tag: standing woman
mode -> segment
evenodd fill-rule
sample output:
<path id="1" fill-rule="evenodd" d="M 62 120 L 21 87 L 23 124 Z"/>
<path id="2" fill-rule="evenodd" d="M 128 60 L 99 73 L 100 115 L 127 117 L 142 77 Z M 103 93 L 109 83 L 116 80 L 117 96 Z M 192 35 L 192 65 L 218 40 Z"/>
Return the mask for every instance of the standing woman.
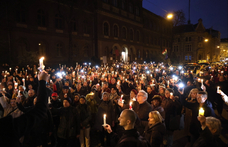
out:
<path id="1" fill-rule="evenodd" d="M 165 126 L 162 122 L 162 117 L 158 111 L 152 111 L 149 113 L 148 124 L 145 129 L 145 135 L 144 135 L 145 137 L 149 142 L 152 147 L 160 147 L 163 143 L 163 137 L 165 134 L 166 130 Z"/>
<path id="2" fill-rule="evenodd" d="M 77 110 L 80 116 L 80 135 L 79 139 L 80 141 L 81 147 L 90 147 L 90 126 L 91 114 L 91 110 L 89 106 L 86 101 L 85 96 L 81 95 L 79 100 L 80 104 L 77 106 Z"/>

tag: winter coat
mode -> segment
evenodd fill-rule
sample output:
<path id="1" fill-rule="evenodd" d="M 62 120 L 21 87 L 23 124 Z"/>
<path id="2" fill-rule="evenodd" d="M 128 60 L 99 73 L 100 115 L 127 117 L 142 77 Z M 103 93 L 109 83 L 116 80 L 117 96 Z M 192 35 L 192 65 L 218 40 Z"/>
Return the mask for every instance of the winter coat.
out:
<path id="1" fill-rule="evenodd" d="M 85 128 L 89 128 L 90 126 L 91 114 L 91 110 L 89 105 L 85 104 L 79 104 L 76 109 L 77 109 L 78 112 L 80 116 L 80 125 L 81 129 Z"/>
<path id="2" fill-rule="evenodd" d="M 165 111 L 162 106 L 155 107 L 152 105 L 151 104 L 152 108 L 152 111 L 158 111 L 164 120 L 165 120 Z"/>
<path id="3" fill-rule="evenodd" d="M 27 113 L 21 115 L 20 117 L 14 118 L 10 115 L 1 119 L 0 120 L 0 146 L 3 147 L 19 147 L 19 138 L 20 138 L 25 135 L 28 135 L 30 131 L 34 126 L 39 124 L 46 116 L 47 114 L 47 100 L 48 98 L 46 88 L 46 81 L 42 80 L 40 81 L 39 82 L 39 86 L 37 94 L 37 102 L 33 109 Z"/>
<path id="4" fill-rule="evenodd" d="M 145 129 L 145 137 L 149 142 L 152 147 L 160 147 L 160 146 L 163 142 L 163 136 L 165 135 L 166 129 L 164 124 L 159 122 L 157 123 L 152 126 L 147 125 L 147 127 Z"/>
<path id="5" fill-rule="evenodd" d="M 197 118 L 199 111 L 199 103 L 193 103 L 187 102 L 185 98 L 184 97 L 180 97 L 182 98 L 180 99 L 182 104 L 186 107 L 192 110 L 192 117 L 190 125 L 190 133 L 196 137 L 197 138 L 199 137 L 199 133 L 201 129 L 201 127 L 200 123 Z M 215 117 L 215 115 L 214 111 L 212 107 L 212 105 L 207 99 L 202 108 L 204 109 L 204 116 L 206 117 L 211 116 Z"/>
<path id="6" fill-rule="evenodd" d="M 104 124 L 103 119 L 104 114 L 106 114 L 106 123 L 112 126 L 112 124 L 114 121 L 114 117 L 113 104 L 111 100 L 107 101 L 105 101 L 101 100 L 99 103 L 98 107 L 98 111 L 96 116 L 95 129 L 102 131 L 103 127 L 101 126 Z"/>
<path id="7" fill-rule="evenodd" d="M 71 139 L 76 138 L 76 136 L 80 134 L 79 115 L 75 107 L 71 106 L 67 107 L 65 107 L 58 109 L 52 108 L 51 110 L 53 115 L 57 114 L 58 115 L 60 116 L 60 122 L 58 128 L 57 134 L 59 138 L 67 139 Z"/>

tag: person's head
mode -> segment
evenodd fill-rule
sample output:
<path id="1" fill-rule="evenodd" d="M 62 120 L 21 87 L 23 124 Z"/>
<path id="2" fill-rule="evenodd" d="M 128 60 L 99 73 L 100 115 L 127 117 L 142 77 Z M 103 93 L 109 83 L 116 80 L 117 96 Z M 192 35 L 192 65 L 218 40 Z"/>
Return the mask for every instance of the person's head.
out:
<path id="1" fill-rule="evenodd" d="M 219 82 L 221 82 L 225 81 L 225 80 L 224 76 L 220 76 L 219 78 Z"/>
<path id="2" fill-rule="evenodd" d="M 170 93 L 174 93 L 173 89 L 169 88 L 168 87 L 165 91 L 165 96 L 166 98 L 170 98 Z"/>
<path id="3" fill-rule="evenodd" d="M 67 86 L 63 86 L 63 89 L 62 90 L 64 94 L 67 94 L 69 91 L 69 87 Z"/>
<path id="4" fill-rule="evenodd" d="M 32 84 L 29 84 L 28 87 L 29 91 L 31 89 L 33 89 L 33 88 Z"/>
<path id="5" fill-rule="evenodd" d="M 161 86 L 159 86 L 159 92 L 160 94 L 164 94 L 165 92 L 165 87 Z"/>
<path id="6" fill-rule="evenodd" d="M 74 93 L 74 102 L 78 102 L 79 100 L 80 94 L 76 93 L 75 95 Z"/>
<path id="7" fill-rule="evenodd" d="M 10 105 L 12 108 L 16 107 L 16 99 L 14 98 L 13 97 L 10 101 Z"/>
<path id="8" fill-rule="evenodd" d="M 18 89 L 19 89 L 19 91 L 23 92 L 24 90 L 24 88 L 21 84 Z"/>
<path id="9" fill-rule="evenodd" d="M 102 100 L 105 101 L 109 101 L 109 93 L 107 92 L 103 92 L 102 95 Z"/>
<path id="10" fill-rule="evenodd" d="M 70 106 L 71 101 L 70 98 L 65 98 L 63 101 L 63 105 L 65 108 Z"/>
<path id="11" fill-rule="evenodd" d="M 35 99 L 34 97 L 33 104 L 36 105 L 37 100 L 37 96 Z"/>
<path id="12" fill-rule="evenodd" d="M 137 117 L 136 116 L 135 112 L 131 110 L 127 109 L 123 110 L 118 119 L 119 121 L 119 125 L 123 127 L 124 127 L 125 130 L 133 129 L 134 127 L 135 122 Z"/>
<path id="13" fill-rule="evenodd" d="M 212 81 L 208 80 L 206 80 L 205 83 L 209 88 L 212 84 Z"/>
<path id="14" fill-rule="evenodd" d="M 187 83 L 187 86 L 192 86 L 193 85 L 193 81 L 189 80 Z"/>
<path id="15" fill-rule="evenodd" d="M 196 99 L 197 97 L 197 93 L 200 91 L 196 88 L 192 89 L 189 93 L 188 98 L 192 98 Z"/>
<path id="16" fill-rule="evenodd" d="M 116 79 L 114 78 L 111 79 L 111 84 L 115 84 L 116 83 Z"/>
<path id="17" fill-rule="evenodd" d="M 33 97 L 35 95 L 35 91 L 32 89 L 31 89 L 28 91 L 28 95 L 29 97 Z"/>
<path id="18" fill-rule="evenodd" d="M 199 91 L 197 94 L 197 102 L 200 104 L 206 103 L 205 102 L 207 99 L 207 92 L 203 91 Z"/>
<path id="19" fill-rule="evenodd" d="M 151 125 L 153 125 L 160 122 L 161 124 L 163 119 L 162 118 L 162 117 L 158 111 L 151 111 L 149 114 L 148 123 Z"/>
<path id="20" fill-rule="evenodd" d="M 108 88 L 108 82 L 103 82 L 102 88 L 105 88 L 103 89 Z"/>
<path id="21" fill-rule="evenodd" d="M 52 100 L 56 101 L 58 98 L 58 94 L 55 92 L 53 92 L 51 96 Z"/>
<path id="22" fill-rule="evenodd" d="M 68 86 L 69 88 L 70 83 L 69 85 L 69 81 L 65 81 L 64 86 Z"/>
<path id="23" fill-rule="evenodd" d="M 130 93 L 130 97 L 131 99 L 136 97 L 136 96 L 138 93 L 136 89 L 132 89 Z"/>
<path id="24" fill-rule="evenodd" d="M 80 89 L 81 87 L 81 83 L 78 83 L 76 86 L 77 89 Z"/>
<path id="25" fill-rule="evenodd" d="M 112 87 L 111 90 L 111 94 L 115 94 L 117 92 L 117 88 L 116 87 Z"/>
<path id="26" fill-rule="evenodd" d="M 149 94 L 153 91 L 152 90 L 151 86 L 147 86 L 147 91 Z"/>
<path id="27" fill-rule="evenodd" d="M 162 99 L 160 95 L 154 95 L 153 99 L 152 97 L 152 102 L 150 102 L 154 105 L 153 106 L 157 107 L 161 105 L 162 101 Z"/>
<path id="28" fill-rule="evenodd" d="M 11 84 L 9 84 L 7 85 L 8 89 L 9 90 L 13 89 L 13 85 Z"/>
<path id="29" fill-rule="evenodd" d="M 85 104 L 86 101 L 85 96 L 81 95 L 79 100 L 80 104 Z"/>
<path id="30" fill-rule="evenodd" d="M 220 120 L 214 117 L 206 117 L 206 125 L 209 129 L 213 135 L 220 135 L 221 131 L 221 124 Z"/>
<path id="31" fill-rule="evenodd" d="M 87 82 L 83 82 L 83 86 L 86 87 L 88 86 L 88 83 Z"/>
<path id="32" fill-rule="evenodd" d="M 140 104 L 144 103 L 147 99 L 148 98 L 148 94 L 143 90 L 140 90 L 138 94 L 137 95 L 137 100 L 139 104 Z"/>

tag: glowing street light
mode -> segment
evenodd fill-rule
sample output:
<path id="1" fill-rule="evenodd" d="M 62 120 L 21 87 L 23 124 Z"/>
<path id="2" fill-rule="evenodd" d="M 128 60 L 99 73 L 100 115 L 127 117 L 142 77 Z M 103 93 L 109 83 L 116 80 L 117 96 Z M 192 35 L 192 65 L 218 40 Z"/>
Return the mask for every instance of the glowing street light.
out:
<path id="1" fill-rule="evenodd" d="M 170 13 L 167 15 L 167 19 L 173 19 L 173 15 L 174 14 Z"/>
<path id="2" fill-rule="evenodd" d="M 206 39 L 205 38 L 204 42 L 208 42 L 210 40 Z"/>

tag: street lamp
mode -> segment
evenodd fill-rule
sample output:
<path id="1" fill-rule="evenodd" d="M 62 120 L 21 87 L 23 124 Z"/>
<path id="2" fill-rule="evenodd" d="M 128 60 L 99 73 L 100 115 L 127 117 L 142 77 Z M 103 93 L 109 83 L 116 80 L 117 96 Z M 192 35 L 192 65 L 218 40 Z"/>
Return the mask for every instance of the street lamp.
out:
<path id="1" fill-rule="evenodd" d="M 174 14 L 170 13 L 167 15 L 167 19 L 173 19 L 173 15 Z"/>
<path id="2" fill-rule="evenodd" d="M 210 40 L 206 39 L 205 38 L 204 42 L 208 42 Z"/>

